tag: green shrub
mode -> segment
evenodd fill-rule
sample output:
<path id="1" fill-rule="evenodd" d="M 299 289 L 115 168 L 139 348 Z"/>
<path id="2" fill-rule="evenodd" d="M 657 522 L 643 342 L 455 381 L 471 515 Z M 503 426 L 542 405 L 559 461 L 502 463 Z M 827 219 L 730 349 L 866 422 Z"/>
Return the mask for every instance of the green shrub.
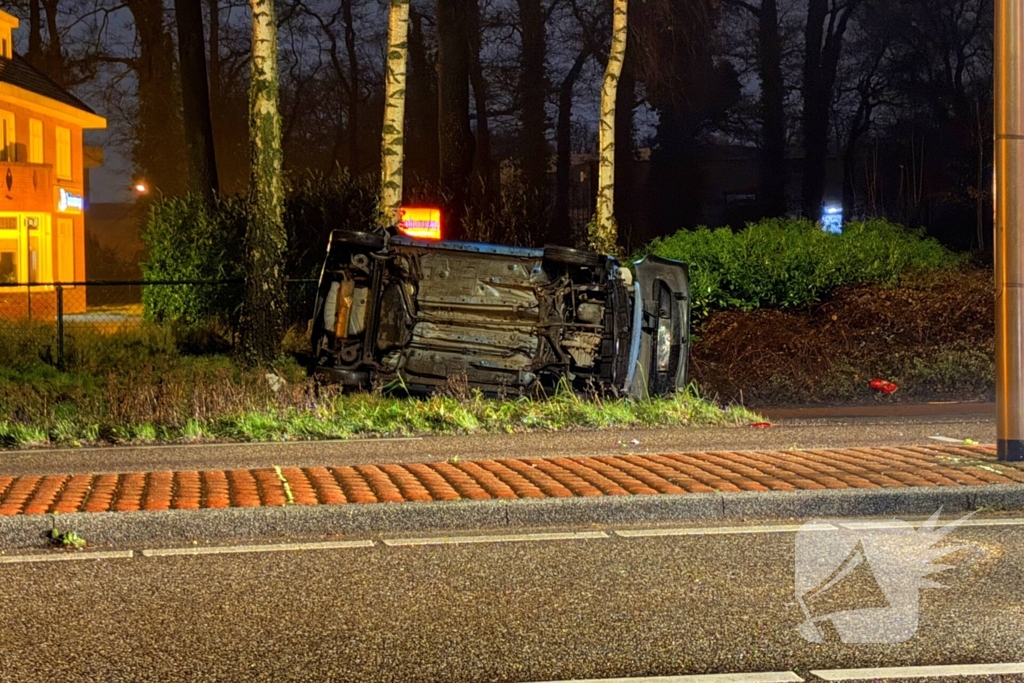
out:
<path id="1" fill-rule="evenodd" d="M 148 249 L 148 259 L 142 265 L 144 279 L 155 281 L 207 281 L 240 279 L 242 275 L 242 243 L 245 227 L 245 203 L 235 198 L 218 199 L 209 205 L 198 196 L 163 199 L 153 203 L 142 237 Z M 143 316 L 150 321 L 175 321 L 187 324 L 200 324 L 212 318 L 232 321 L 236 319 L 241 301 L 242 287 L 234 285 L 155 285 L 143 287 Z"/>
<path id="2" fill-rule="evenodd" d="M 244 276 L 243 250 L 248 206 L 243 198 L 218 198 L 210 205 L 196 195 L 161 200 L 153 203 L 142 236 L 148 250 L 148 260 L 142 264 L 143 279 L 154 281 L 204 281 L 241 280 Z M 289 238 L 285 275 L 293 280 L 318 277 L 331 229 L 367 230 L 377 224 L 378 198 L 376 185 L 368 179 L 353 177 L 344 172 L 336 175 L 307 175 L 295 182 L 287 182 L 284 219 Z M 143 293 L 144 315 L 148 321 L 169 321 L 185 325 L 236 324 L 244 288 L 239 284 L 221 285 L 154 285 L 145 287 Z M 288 295 L 292 305 L 311 309 L 310 292 L 296 285 L 289 288 Z"/>
<path id="3" fill-rule="evenodd" d="M 701 318 L 711 310 L 800 307 L 819 302 L 837 287 L 865 283 L 893 283 L 902 276 L 915 272 L 955 268 L 962 262 L 962 258 L 918 232 L 881 220 L 847 224 L 842 235 L 827 233 L 811 221 L 774 219 L 751 224 L 740 233 L 725 229 L 682 230 L 670 236 L 654 240 L 636 256 L 641 257 L 650 254 L 683 261 L 690 265 L 694 315 Z"/>

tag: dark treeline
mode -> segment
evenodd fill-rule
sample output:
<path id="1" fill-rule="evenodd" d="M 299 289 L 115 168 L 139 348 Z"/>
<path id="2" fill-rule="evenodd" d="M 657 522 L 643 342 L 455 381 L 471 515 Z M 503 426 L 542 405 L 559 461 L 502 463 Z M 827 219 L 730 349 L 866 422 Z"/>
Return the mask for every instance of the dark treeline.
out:
<path id="1" fill-rule="evenodd" d="M 627 58 L 618 91 L 617 210 L 621 241 L 627 250 L 654 236 L 701 224 L 740 226 L 747 219 L 784 215 L 820 217 L 824 204 L 842 204 L 846 218 L 880 217 L 919 226 L 956 248 L 990 248 L 992 7 L 986 0 L 632 0 Z M 589 174 L 596 153 L 598 96 L 610 35 L 610 3 L 605 0 L 414 0 L 409 41 L 406 198 L 443 204 L 452 235 L 527 243 L 576 242 L 594 206 Z M 112 121 L 110 140 L 164 196 L 211 187 L 228 194 L 244 191 L 249 178 L 246 109 L 249 68 L 248 3 L 231 0 L 4 0 L 5 8 L 23 19 L 18 50 L 36 67 L 96 105 Z M 284 159 L 289 173 L 350 174 L 376 181 L 379 165 L 387 2 L 383 0 L 280 0 L 278 8 Z"/>

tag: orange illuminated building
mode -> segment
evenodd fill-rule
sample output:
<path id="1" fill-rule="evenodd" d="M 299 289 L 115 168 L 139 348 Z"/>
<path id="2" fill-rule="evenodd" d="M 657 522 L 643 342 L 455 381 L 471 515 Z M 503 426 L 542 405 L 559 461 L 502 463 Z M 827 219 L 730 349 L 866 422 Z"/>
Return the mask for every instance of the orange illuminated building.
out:
<path id="1" fill-rule="evenodd" d="M 0 315 L 25 315 L 30 297 L 32 313 L 52 314 L 55 298 L 55 283 L 72 283 L 85 281 L 85 174 L 83 129 L 105 129 L 106 120 L 30 65 L 12 50 L 12 34 L 20 20 L 0 10 L 0 285 Z M 76 312 L 85 309 L 85 296 L 65 296 L 65 311 Z"/>

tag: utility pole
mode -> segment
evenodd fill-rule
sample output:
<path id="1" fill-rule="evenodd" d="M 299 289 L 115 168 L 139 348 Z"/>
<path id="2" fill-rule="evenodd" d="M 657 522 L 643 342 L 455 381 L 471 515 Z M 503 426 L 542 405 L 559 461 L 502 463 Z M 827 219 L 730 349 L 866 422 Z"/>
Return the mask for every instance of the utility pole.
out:
<path id="1" fill-rule="evenodd" d="M 1019 0 L 995 0 L 994 71 L 994 175 L 996 319 L 997 417 L 998 456 L 1001 461 L 1024 461 L 1024 253 L 1024 159 L 1024 4 Z"/>

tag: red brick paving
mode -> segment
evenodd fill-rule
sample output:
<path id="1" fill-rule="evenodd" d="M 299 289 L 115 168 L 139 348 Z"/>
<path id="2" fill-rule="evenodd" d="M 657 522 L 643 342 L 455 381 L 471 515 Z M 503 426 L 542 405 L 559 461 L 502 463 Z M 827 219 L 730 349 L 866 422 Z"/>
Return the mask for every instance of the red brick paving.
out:
<path id="1" fill-rule="evenodd" d="M 684 495 L 688 493 L 928 487 L 1024 483 L 1024 465 L 996 462 L 995 448 L 988 446 L 916 447 L 757 452 L 722 452 L 539 459 L 533 458 L 333 467 L 282 468 L 295 505 L 333 505 L 439 501 L 649 495 Z M 282 481 L 272 467 L 251 470 L 159 472 L 93 475 L 0 477 L 0 516 L 60 513 L 274 506 L 290 504 Z"/>

